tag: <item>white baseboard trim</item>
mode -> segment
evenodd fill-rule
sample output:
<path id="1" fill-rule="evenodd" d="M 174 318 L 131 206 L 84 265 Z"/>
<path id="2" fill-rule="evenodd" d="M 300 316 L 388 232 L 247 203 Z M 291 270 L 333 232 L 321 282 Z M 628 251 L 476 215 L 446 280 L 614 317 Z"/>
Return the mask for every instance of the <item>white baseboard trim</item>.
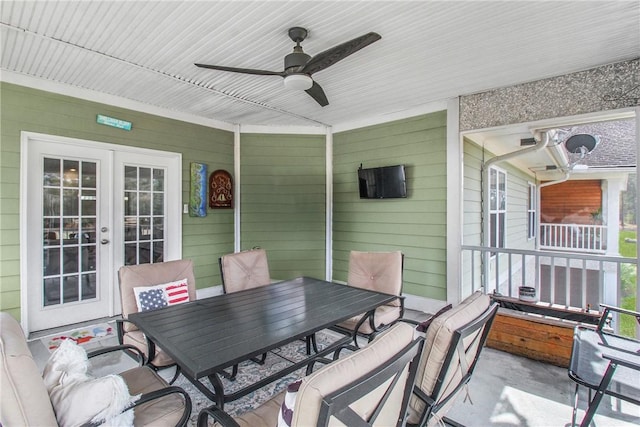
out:
<path id="1" fill-rule="evenodd" d="M 404 304 L 406 309 L 414 310 L 423 312 L 431 314 L 435 313 L 447 304 L 446 301 L 436 300 L 419 296 L 408 294 L 403 294 L 405 297 L 405 302 Z"/>
<path id="2" fill-rule="evenodd" d="M 196 292 L 196 299 L 201 299 L 219 295 L 223 294 L 223 290 L 222 285 L 216 285 L 218 286 L 214 286 L 205 288 L 197 289 Z"/>

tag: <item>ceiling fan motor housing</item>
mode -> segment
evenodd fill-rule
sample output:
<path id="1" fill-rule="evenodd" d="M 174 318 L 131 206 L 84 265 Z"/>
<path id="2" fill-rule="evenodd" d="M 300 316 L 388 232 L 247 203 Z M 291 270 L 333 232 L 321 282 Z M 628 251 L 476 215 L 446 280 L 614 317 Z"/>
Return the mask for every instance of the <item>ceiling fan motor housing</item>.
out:
<path id="1" fill-rule="evenodd" d="M 284 68 L 285 72 L 290 71 L 297 71 L 295 70 L 289 70 L 293 67 L 298 68 L 304 65 L 311 59 L 310 55 L 305 54 L 300 47 L 295 47 L 294 52 L 289 54 L 285 56 L 284 61 Z"/>

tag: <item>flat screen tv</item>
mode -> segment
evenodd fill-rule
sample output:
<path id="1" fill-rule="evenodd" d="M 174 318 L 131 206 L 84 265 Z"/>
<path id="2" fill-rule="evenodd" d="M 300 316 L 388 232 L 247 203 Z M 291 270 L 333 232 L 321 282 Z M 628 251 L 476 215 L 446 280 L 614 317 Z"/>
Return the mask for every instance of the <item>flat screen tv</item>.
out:
<path id="1" fill-rule="evenodd" d="M 358 170 L 359 192 L 360 198 L 366 199 L 407 198 L 405 171 L 404 165 L 400 165 L 370 168 L 362 168 L 362 164 Z"/>

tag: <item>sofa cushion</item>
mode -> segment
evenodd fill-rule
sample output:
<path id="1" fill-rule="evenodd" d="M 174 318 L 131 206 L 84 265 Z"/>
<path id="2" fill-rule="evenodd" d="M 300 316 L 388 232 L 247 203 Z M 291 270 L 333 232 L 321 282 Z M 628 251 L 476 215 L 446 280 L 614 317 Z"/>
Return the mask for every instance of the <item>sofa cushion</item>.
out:
<path id="1" fill-rule="evenodd" d="M 59 426 L 78 426 L 89 422 L 96 423 L 104 422 L 108 425 L 117 425 L 121 426 L 132 425 L 134 417 L 133 410 L 122 412 L 140 396 L 132 397 L 123 378 L 117 375 L 109 375 L 98 378 L 93 378 L 87 374 L 88 365 L 86 351 L 71 340 L 65 340 L 52 354 L 44 368 L 43 376 Z"/>
<path id="2" fill-rule="evenodd" d="M 56 424 L 56 418 L 45 386 L 38 368 L 30 352 L 23 332 L 18 322 L 8 312 L 1 312 L 0 318 L 0 423 L 4 426 L 50 426 Z"/>

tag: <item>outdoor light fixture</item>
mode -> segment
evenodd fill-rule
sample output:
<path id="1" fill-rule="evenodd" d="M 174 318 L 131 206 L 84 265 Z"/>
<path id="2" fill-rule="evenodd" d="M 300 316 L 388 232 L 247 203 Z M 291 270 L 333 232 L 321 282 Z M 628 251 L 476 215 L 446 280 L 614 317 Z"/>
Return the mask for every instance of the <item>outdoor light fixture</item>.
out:
<path id="1" fill-rule="evenodd" d="M 292 74 L 284 77 L 284 86 L 289 89 L 298 90 L 307 90 L 311 88 L 313 84 L 313 80 L 309 75 L 303 74 Z"/>

